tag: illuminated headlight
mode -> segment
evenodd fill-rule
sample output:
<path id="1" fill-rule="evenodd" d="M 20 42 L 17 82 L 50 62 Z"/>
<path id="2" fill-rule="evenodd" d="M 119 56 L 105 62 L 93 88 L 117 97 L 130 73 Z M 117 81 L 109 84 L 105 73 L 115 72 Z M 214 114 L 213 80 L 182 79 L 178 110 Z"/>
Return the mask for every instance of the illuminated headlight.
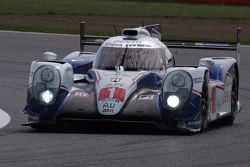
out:
<path id="1" fill-rule="evenodd" d="M 179 107 L 178 106 L 180 103 L 179 97 L 178 97 L 174 95 L 170 95 L 167 99 L 167 102 L 168 106 L 172 107 L 173 108 Z"/>
<path id="2" fill-rule="evenodd" d="M 57 95 L 59 90 L 60 84 L 60 74 L 59 70 L 55 67 L 51 65 L 42 65 L 44 66 L 40 66 L 36 71 L 33 78 L 33 84 L 32 82 L 33 92 L 34 96 L 38 104 L 43 105 L 52 105 L 56 100 Z"/>
<path id="3" fill-rule="evenodd" d="M 189 99 L 192 91 L 193 85 L 193 81 L 191 76 L 187 71 L 181 70 L 177 70 L 169 73 L 167 75 L 164 81 L 163 90 L 163 107 L 168 110 L 180 110 L 186 103 Z"/>
<path id="4" fill-rule="evenodd" d="M 49 104 L 53 102 L 54 97 L 53 93 L 49 90 L 45 90 L 47 91 L 42 92 L 40 96 L 40 101 L 46 104 Z"/>

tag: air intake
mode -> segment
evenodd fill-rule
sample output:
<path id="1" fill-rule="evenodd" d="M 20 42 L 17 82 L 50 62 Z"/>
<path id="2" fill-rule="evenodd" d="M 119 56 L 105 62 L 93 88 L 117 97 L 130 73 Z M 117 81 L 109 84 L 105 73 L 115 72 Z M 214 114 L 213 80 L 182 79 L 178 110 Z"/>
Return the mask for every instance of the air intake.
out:
<path id="1" fill-rule="evenodd" d="M 136 30 L 124 30 L 123 33 L 124 36 L 137 36 L 138 35 L 138 31 Z"/>
<path id="2" fill-rule="evenodd" d="M 139 27 L 141 28 L 139 28 L 123 29 L 122 33 L 124 37 L 125 36 L 127 38 L 138 39 L 145 36 L 150 36 L 150 34 L 146 29 Z"/>

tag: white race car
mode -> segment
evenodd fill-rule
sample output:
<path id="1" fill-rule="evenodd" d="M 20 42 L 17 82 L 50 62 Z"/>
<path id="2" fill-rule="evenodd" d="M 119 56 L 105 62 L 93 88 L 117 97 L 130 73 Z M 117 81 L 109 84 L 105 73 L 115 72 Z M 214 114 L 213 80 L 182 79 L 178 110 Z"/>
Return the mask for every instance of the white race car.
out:
<path id="1" fill-rule="evenodd" d="M 29 85 L 27 97 L 27 104 L 23 112 L 28 115 L 28 122 L 24 124 L 37 129 L 51 127 L 65 122 L 74 120 L 93 121 L 110 121 L 152 123 L 164 128 L 178 128 L 194 132 L 201 132 L 205 130 L 208 123 L 219 119 L 227 124 L 233 124 L 237 112 L 240 111 L 240 103 L 238 99 L 239 79 L 239 68 L 237 62 L 239 58 L 239 31 L 237 31 L 238 40 L 234 43 L 178 41 L 160 41 L 160 25 L 153 25 L 136 28 L 127 28 L 123 30 L 121 36 L 110 37 L 102 37 L 86 36 L 84 33 L 84 23 L 81 23 L 81 51 L 72 53 L 61 60 L 57 60 L 55 54 L 49 52 L 45 53 L 43 59 L 32 62 L 29 79 Z M 175 60 L 168 47 L 234 50 L 237 52 L 236 59 L 229 57 L 216 57 L 202 58 L 197 66 L 193 67 L 185 66 L 175 66 Z M 84 45 L 101 45 L 97 53 L 85 52 Z"/>

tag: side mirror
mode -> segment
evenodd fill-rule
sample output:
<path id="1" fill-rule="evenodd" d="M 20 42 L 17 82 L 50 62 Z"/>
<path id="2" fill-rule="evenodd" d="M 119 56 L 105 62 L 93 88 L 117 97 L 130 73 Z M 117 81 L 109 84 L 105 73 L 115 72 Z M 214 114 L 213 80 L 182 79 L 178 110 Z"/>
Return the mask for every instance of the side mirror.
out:
<path id="1" fill-rule="evenodd" d="M 200 58 L 199 65 L 201 67 L 205 67 L 209 68 L 209 69 L 215 65 L 215 63 L 213 59 L 211 58 L 202 58 L 201 60 Z"/>
<path id="2" fill-rule="evenodd" d="M 58 56 L 56 56 L 58 55 L 52 52 L 45 52 L 44 54 L 43 52 L 43 56 L 42 60 L 47 61 L 49 61 L 56 60 Z"/>

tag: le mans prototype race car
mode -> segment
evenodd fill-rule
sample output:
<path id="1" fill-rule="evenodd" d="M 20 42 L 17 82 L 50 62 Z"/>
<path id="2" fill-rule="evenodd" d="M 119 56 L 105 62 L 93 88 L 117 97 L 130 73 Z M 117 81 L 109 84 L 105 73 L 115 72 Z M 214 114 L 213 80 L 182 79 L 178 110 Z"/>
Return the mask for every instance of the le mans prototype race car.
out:
<path id="1" fill-rule="evenodd" d="M 27 93 L 27 104 L 23 112 L 28 115 L 28 121 L 25 125 L 38 129 L 45 127 L 49 127 L 63 122 L 75 120 L 90 121 L 111 121 L 126 122 L 153 123 L 162 128 L 177 128 L 194 132 L 201 132 L 205 130 L 208 123 L 219 119 L 227 124 L 233 124 L 236 116 L 236 113 L 240 111 L 240 103 L 238 99 L 239 79 L 239 66 L 238 68 L 240 42 L 239 35 L 240 29 L 237 30 L 237 41 L 232 43 L 217 42 L 165 41 L 160 41 L 160 25 L 157 24 L 138 28 L 129 28 L 123 29 L 121 36 L 110 37 L 100 36 L 86 36 L 84 33 L 85 24 L 81 22 L 81 51 L 71 53 L 62 60 L 57 60 L 57 55 L 53 53 L 49 52 L 44 53 L 42 60 L 32 61 L 29 79 L 29 85 Z M 236 50 L 236 58 L 228 57 L 216 57 L 202 58 L 197 66 L 176 66 L 174 57 L 168 48 L 179 48 Z M 98 53 L 84 52 L 84 45 L 101 45 L 97 52 Z"/>

